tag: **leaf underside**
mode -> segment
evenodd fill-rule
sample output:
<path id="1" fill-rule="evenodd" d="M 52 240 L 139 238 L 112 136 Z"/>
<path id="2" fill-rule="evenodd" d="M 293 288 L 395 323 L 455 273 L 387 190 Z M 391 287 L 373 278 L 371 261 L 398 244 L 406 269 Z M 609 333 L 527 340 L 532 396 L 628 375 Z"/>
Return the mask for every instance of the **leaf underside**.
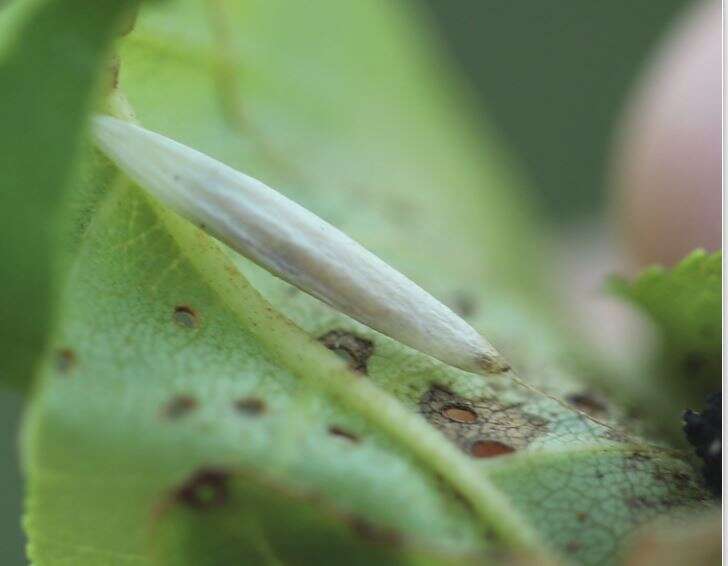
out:
<path id="1" fill-rule="evenodd" d="M 76 192 L 95 204 L 73 208 L 74 261 L 64 285 L 58 320 L 26 421 L 25 444 L 29 491 L 25 525 L 36 564 L 150 564 L 325 563 L 356 562 L 435 564 L 482 559 L 491 552 L 556 555 L 588 565 L 616 562 L 621 541 L 646 519 L 705 506 L 705 492 L 681 456 L 620 430 L 615 408 L 592 400 L 563 360 L 565 350 L 521 282 L 538 278 L 523 208 L 492 141 L 470 124 L 467 103 L 431 48 L 433 40 L 419 14 L 403 5 L 371 1 L 290 3 L 279 0 L 237 2 L 181 0 L 145 6 L 132 33 L 120 42 L 120 84 L 141 123 L 266 181 L 336 225 L 465 315 L 508 356 L 525 381 L 540 386 L 547 394 L 498 378 L 486 379 L 448 367 L 357 324 L 239 258 L 189 224 L 152 202 L 98 154 L 87 150 Z M 514 513 L 505 527 L 494 510 L 504 500 Z M 483 479 L 481 489 L 466 482 L 470 476 Z M 519 534 L 534 532 L 541 542 Z"/>
<path id="2" fill-rule="evenodd" d="M 722 351 L 722 252 L 708 253 L 702 250 L 696 250 L 673 268 L 669 269 L 657 266 L 648 268 L 634 282 L 615 278 L 612 283 L 612 289 L 644 312 L 654 323 L 661 339 L 658 369 L 660 382 L 671 387 L 672 396 L 683 403 L 702 404 L 706 395 L 721 389 Z"/>

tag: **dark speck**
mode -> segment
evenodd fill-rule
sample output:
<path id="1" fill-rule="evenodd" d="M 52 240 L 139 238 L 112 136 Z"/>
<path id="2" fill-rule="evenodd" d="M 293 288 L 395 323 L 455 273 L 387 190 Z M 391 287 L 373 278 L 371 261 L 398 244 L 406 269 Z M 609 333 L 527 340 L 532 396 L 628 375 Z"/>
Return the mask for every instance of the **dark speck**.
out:
<path id="1" fill-rule="evenodd" d="M 333 425 L 328 428 L 329 433 L 333 435 L 347 440 L 354 443 L 359 442 L 359 437 L 352 433 L 336 425 Z"/>
<path id="2" fill-rule="evenodd" d="M 183 416 L 195 409 L 198 405 L 196 399 L 193 398 L 187 395 L 181 395 L 171 399 L 163 408 L 163 415 L 171 419 L 175 419 Z"/>
<path id="3" fill-rule="evenodd" d="M 224 470 L 209 468 L 197 470 L 176 492 L 175 499 L 184 505 L 191 508 L 201 510 L 222 506 L 226 503 L 229 493 L 228 483 L 230 478 L 230 473 Z"/>
<path id="4" fill-rule="evenodd" d="M 259 415 L 265 412 L 266 407 L 264 402 L 260 399 L 251 397 L 235 400 L 234 406 L 237 411 L 246 415 L 255 416 Z"/>
<path id="5" fill-rule="evenodd" d="M 607 408 L 605 402 L 600 399 L 595 395 L 587 392 L 575 393 L 566 397 L 567 402 L 579 410 L 595 417 L 607 415 Z"/>
<path id="6" fill-rule="evenodd" d="M 365 520 L 360 518 L 355 518 L 350 520 L 350 524 L 353 531 L 362 538 L 373 543 L 380 543 L 390 545 L 395 545 L 401 543 L 401 537 L 395 530 L 380 528 Z"/>
<path id="7" fill-rule="evenodd" d="M 472 444 L 470 452 L 472 456 L 476 458 L 488 458 L 502 456 L 514 452 L 514 448 L 501 442 L 490 440 L 479 440 Z"/>
<path id="8" fill-rule="evenodd" d="M 195 328 L 198 324 L 198 315 L 195 310 L 188 306 L 184 305 L 176 306 L 173 315 L 174 322 L 183 327 L 188 328 Z"/>
<path id="9" fill-rule="evenodd" d="M 372 341 L 355 335 L 355 334 L 341 330 L 332 330 L 319 338 L 319 341 L 327 348 L 346 360 L 350 368 L 356 372 L 366 374 L 368 361 L 374 351 L 374 345 Z"/>
<path id="10" fill-rule="evenodd" d="M 57 371 L 64 374 L 68 373 L 75 365 L 76 361 L 76 357 L 74 352 L 69 349 L 60 349 L 56 354 L 56 358 L 55 362 Z"/>

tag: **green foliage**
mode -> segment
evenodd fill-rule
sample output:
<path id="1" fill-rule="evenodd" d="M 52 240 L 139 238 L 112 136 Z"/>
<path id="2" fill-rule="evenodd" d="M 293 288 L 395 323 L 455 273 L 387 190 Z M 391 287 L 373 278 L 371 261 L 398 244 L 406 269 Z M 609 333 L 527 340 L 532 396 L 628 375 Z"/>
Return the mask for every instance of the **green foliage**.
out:
<path id="1" fill-rule="evenodd" d="M 80 148 L 83 129 L 107 49 L 125 13 L 134 2 L 130 0 L 57 0 L 45 2 L 24 2 L 6 9 L 5 20 L 14 24 L 3 27 L 2 54 L 0 58 L 0 168 L 3 180 L 0 195 L 0 222 L 3 238 L 0 254 L 2 269 L 2 291 L 0 300 L 0 382 L 24 383 L 29 378 L 33 364 L 47 336 L 51 311 L 52 250 L 57 236 L 57 215 Z"/>
<path id="2" fill-rule="evenodd" d="M 633 282 L 615 278 L 612 284 L 613 290 L 645 312 L 655 324 L 662 342 L 657 371 L 663 385 L 672 385 L 674 396 L 684 405 L 691 402 L 702 404 L 703 399 L 708 393 L 721 389 L 722 351 L 721 347 L 722 327 L 722 263 L 720 251 L 710 254 L 698 249 L 671 270 L 661 267 L 650 267 Z"/>
<path id="3" fill-rule="evenodd" d="M 622 541 L 643 521 L 706 506 L 701 482 L 679 455 L 621 430 L 618 408 L 594 400 L 564 359 L 565 346 L 552 328 L 534 257 L 533 219 L 528 218 L 493 141 L 473 125 L 472 115 L 416 12 L 399 3 L 265 0 L 246 2 L 180 0 L 144 6 L 133 31 L 120 42 L 120 85 L 140 122 L 264 180 L 338 226 L 464 314 L 508 356 L 529 386 L 498 378 L 487 379 L 450 368 L 362 326 L 270 276 L 149 199 L 97 153 L 87 149 L 80 161 L 62 232 L 72 235 L 70 266 L 63 276 L 57 319 L 30 404 L 23 441 L 28 482 L 26 529 L 31 559 L 38 565 L 292 563 L 340 563 L 445 564 L 455 560 L 481 562 L 495 555 L 535 556 L 538 564 L 556 555 L 585 564 L 615 563 Z M 113 92 L 117 110 L 124 94 Z M 64 17 L 80 17 L 80 7 Z"/>

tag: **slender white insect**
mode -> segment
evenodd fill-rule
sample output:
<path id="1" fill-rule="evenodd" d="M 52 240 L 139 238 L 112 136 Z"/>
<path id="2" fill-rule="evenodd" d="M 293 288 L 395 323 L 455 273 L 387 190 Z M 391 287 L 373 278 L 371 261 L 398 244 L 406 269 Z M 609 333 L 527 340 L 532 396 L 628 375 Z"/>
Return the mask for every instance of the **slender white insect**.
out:
<path id="1" fill-rule="evenodd" d="M 458 368 L 479 373 L 502 373 L 510 367 L 493 347 L 473 328 L 448 308 L 407 278 L 340 231 L 264 184 L 180 143 L 130 123 L 106 116 L 94 118 L 93 131 L 97 145 L 130 178 L 167 206 L 275 275 L 368 326 L 400 342 Z"/>

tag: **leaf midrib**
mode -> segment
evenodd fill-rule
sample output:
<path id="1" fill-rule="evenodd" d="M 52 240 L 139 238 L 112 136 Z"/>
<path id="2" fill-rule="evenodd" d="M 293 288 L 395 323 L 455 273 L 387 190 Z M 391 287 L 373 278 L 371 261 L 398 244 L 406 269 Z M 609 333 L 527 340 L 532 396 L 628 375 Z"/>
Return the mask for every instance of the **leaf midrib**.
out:
<path id="1" fill-rule="evenodd" d="M 201 254 L 190 253 L 199 248 L 201 232 L 174 214 L 160 207 L 145 192 L 145 197 L 184 257 L 198 274 L 200 279 L 267 349 L 275 360 L 291 373 L 359 415 L 376 428 L 416 456 L 423 468 L 440 477 L 468 502 L 481 523 L 514 548 L 543 553 L 544 546 L 536 533 L 512 506 L 507 496 L 490 481 L 485 473 L 437 430 L 419 416 L 409 411 L 395 398 L 368 380 L 362 380 L 347 368 L 343 361 L 272 307 L 249 283 L 216 243 Z M 229 71 L 230 59 L 224 55 L 229 46 L 219 44 L 216 51 L 205 50 L 205 56 L 191 59 L 194 54 L 171 47 L 164 42 L 146 37 L 146 41 L 177 56 L 185 62 L 203 63 L 208 69 L 223 72 Z M 139 40 L 140 34 L 136 33 L 129 37 Z M 215 3 L 210 3 L 215 10 L 219 6 Z M 206 242 L 215 242 L 205 235 Z"/>

